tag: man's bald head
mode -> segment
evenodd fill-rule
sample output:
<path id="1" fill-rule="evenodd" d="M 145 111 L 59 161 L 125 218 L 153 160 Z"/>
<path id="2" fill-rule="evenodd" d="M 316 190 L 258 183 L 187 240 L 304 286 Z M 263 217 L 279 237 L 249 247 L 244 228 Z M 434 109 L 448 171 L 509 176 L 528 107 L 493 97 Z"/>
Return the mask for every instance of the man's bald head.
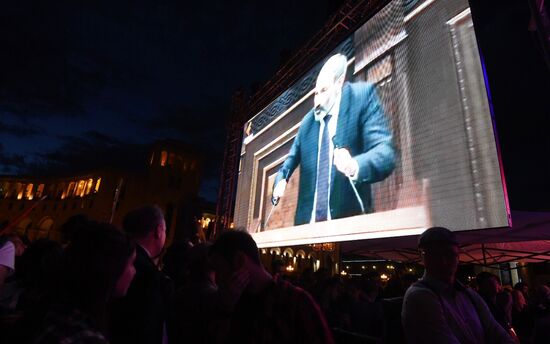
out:
<path id="1" fill-rule="evenodd" d="M 344 82 L 347 69 L 347 59 L 344 55 L 336 54 L 327 60 L 321 69 L 317 78 L 314 99 L 314 105 L 315 115 L 320 118 L 331 111 L 334 106 L 339 106 L 336 103 Z"/>
<path id="2" fill-rule="evenodd" d="M 321 78 L 332 78 L 333 83 L 342 76 L 345 76 L 347 69 L 347 59 L 344 55 L 340 54 L 336 54 L 329 58 L 325 63 L 321 69 L 319 73 L 318 79 Z"/>

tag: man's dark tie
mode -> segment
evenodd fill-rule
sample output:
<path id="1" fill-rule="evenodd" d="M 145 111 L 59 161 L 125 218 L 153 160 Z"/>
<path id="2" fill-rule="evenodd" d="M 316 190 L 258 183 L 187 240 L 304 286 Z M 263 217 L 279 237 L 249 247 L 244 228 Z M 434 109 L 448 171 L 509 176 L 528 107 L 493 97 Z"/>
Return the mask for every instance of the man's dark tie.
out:
<path id="1" fill-rule="evenodd" d="M 315 221 L 318 222 L 327 220 L 327 217 L 329 202 L 328 196 L 329 192 L 329 174 L 331 161 L 329 151 L 330 153 L 330 141 L 328 128 L 328 124 L 332 115 L 327 115 L 323 118 L 324 122 L 324 129 L 322 134 L 319 155 L 316 191 L 316 200 Z"/>

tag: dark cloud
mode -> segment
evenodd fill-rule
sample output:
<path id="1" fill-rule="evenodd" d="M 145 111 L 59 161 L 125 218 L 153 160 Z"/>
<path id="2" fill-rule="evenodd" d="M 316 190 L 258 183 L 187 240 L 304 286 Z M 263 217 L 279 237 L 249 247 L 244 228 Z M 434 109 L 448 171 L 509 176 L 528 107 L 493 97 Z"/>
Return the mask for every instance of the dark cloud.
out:
<path id="1" fill-rule="evenodd" d="M 89 46 L 82 32 L 97 32 L 93 25 L 100 23 L 75 22 L 82 10 L 74 2 L 62 1 L 51 4 L 30 1 L 10 6 L 3 6 L 0 24 L 0 32 L 9 32 L 9 35 L 3 35 L 2 46 L 0 53 L 0 71 L 3 81 L 0 85 L 0 110 L 12 113 L 24 119 L 55 116 L 64 117 L 75 117 L 84 115 L 89 105 L 107 88 L 124 85 L 129 79 L 133 82 L 140 81 L 141 73 L 131 69 L 132 65 L 112 58 L 107 50 Z"/>
<path id="2" fill-rule="evenodd" d="M 4 145 L 0 141 L 0 173 L 7 174 L 15 174 L 23 172 L 27 165 L 25 159 L 25 157 L 19 154 L 11 154 L 5 151 Z"/>
<path id="3" fill-rule="evenodd" d="M 28 168 L 31 174 L 47 175 L 67 175 L 104 168 L 139 170 L 145 168 L 148 145 L 124 142 L 116 138 L 94 131 L 90 131 L 81 136 L 74 136 L 62 135 L 57 137 L 62 143 L 59 148 L 52 151 L 36 154 L 34 163 L 30 164 Z"/>
<path id="4" fill-rule="evenodd" d="M 27 137 L 31 137 L 39 134 L 40 130 L 34 126 L 28 125 L 21 125 L 9 124 L 4 122 L 0 119 L 0 134 L 5 135 L 12 135 L 20 138 Z"/>
<path id="5" fill-rule="evenodd" d="M 10 132 L 20 138 L 16 147 L 5 147 L 4 163 L 14 162 L 9 173 L 71 173 L 75 171 L 120 165 L 133 166 L 142 161 L 137 155 L 157 139 L 171 138 L 197 146 L 205 157 L 205 179 L 213 199 L 222 159 L 226 125 L 232 91 L 242 87 L 246 88 L 254 82 L 262 83 L 269 79 L 280 65 L 280 51 L 293 51 L 322 26 L 327 14 L 327 1 L 290 1 L 269 2 L 213 0 L 208 2 L 158 1 L 83 1 L 61 0 L 49 3 L 32 0 L 23 0 L 0 5 L 0 32 L 4 32 L 0 54 L 0 111 L 18 119 L 17 124 L 40 124 L 40 128 L 4 123 L 0 133 Z M 124 150 L 132 151 L 129 155 L 117 153 Z M 38 144 L 47 140 L 47 145 Z"/>
<path id="6" fill-rule="evenodd" d="M 224 105 L 218 100 L 205 98 L 202 106 L 196 106 L 186 105 L 169 109 L 165 109 L 163 114 L 151 118 L 135 120 L 138 125 L 158 133 L 159 136 L 176 137 L 180 140 L 194 145 L 204 158 L 204 173 L 206 178 L 218 178 L 223 156 L 223 151 L 225 140 L 225 125 L 227 121 L 228 105 Z"/>

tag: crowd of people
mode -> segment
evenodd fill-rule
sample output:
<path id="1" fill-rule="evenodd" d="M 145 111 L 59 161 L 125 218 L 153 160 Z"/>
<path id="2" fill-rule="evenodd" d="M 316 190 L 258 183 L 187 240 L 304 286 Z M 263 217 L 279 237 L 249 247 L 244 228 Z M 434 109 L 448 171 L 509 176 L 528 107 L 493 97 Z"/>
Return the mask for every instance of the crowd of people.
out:
<path id="1" fill-rule="evenodd" d="M 304 270 L 300 276 L 291 278 L 284 273 L 281 262 L 275 260 L 269 270 L 262 265 L 256 244 L 248 232 L 236 230 L 224 232 L 212 243 L 192 244 L 188 242 L 175 243 L 165 250 L 166 226 L 162 210 L 156 206 L 146 206 L 129 212 L 124 219 L 122 229 L 79 216 L 71 218 L 63 227 L 63 242 L 39 239 L 29 243 L 16 235 L 0 236 L 0 343 L 149 343 L 153 344 L 182 343 L 550 343 L 550 287 L 543 285 L 530 289 L 526 283 L 519 283 L 512 289 L 503 288 L 497 276 L 489 272 L 479 272 L 473 286 L 466 286 L 456 279 L 459 247 L 453 233 L 445 228 L 430 228 L 419 237 L 419 251 L 426 271 L 421 279 L 406 273 L 383 288 L 377 276 L 346 277 L 332 276 L 328 269 Z"/>

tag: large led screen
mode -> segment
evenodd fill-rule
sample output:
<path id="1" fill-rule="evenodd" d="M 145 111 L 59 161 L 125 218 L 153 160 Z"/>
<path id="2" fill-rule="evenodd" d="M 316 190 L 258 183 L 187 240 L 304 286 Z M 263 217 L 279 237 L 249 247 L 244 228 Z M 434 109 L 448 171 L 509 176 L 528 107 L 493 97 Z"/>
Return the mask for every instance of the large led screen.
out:
<path id="1" fill-rule="evenodd" d="M 236 226 L 246 228 L 254 237 L 260 247 L 342 241 L 418 234 L 428 227 L 438 225 L 457 230 L 466 230 L 509 226 L 507 203 L 482 65 L 468 2 L 463 0 L 411 1 L 391 0 L 298 81 L 244 125 L 234 220 Z"/>

